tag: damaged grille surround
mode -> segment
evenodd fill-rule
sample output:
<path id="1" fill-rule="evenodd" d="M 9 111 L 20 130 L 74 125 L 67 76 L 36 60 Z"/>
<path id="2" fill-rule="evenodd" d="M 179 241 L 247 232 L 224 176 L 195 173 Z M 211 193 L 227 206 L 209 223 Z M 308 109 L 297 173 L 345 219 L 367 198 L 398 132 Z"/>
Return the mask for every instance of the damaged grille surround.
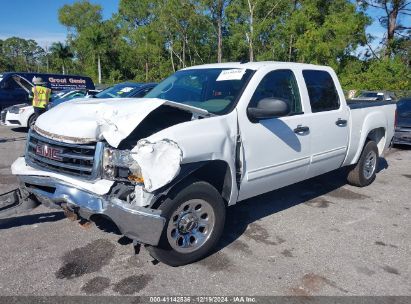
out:
<path id="1" fill-rule="evenodd" d="M 101 177 L 102 172 L 101 165 L 101 161 L 105 144 L 100 142 L 89 144 L 74 144 L 56 141 L 43 136 L 31 129 L 28 134 L 25 156 L 26 163 L 32 167 L 47 171 L 60 173 L 72 177 L 77 177 L 86 180 L 95 180 Z"/>

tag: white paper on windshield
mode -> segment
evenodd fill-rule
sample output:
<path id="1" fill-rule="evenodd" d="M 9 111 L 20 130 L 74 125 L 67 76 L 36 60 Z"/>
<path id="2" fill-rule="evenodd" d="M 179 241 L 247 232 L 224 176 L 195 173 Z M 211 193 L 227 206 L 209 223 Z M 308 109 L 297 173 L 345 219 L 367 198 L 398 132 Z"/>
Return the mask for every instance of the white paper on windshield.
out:
<path id="1" fill-rule="evenodd" d="M 127 93 L 133 90 L 133 87 L 125 87 L 121 89 L 120 92 Z"/>
<path id="2" fill-rule="evenodd" d="M 219 75 L 216 80 L 217 81 L 236 80 L 241 80 L 246 71 L 246 69 L 231 69 L 229 70 L 223 70 Z"/>

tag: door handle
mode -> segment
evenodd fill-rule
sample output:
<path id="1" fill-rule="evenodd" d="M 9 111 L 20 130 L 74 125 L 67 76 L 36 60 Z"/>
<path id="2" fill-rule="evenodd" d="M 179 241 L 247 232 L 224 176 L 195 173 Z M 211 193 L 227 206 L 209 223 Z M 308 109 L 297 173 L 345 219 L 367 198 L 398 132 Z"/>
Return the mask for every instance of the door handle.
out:
<path id="1" fill-rule="evenodd" d="M 339 118 L 338 119 L 335 123 L 337 126 L 346 126 L 347 124 L 347 120 Z"/>
<path id="2" fill-rule="evenodd" d="M 300 135 L 307 133 L 309 131 L 309 127 L 307 126 L 298 125 L 293 131 L 297 134 L 301 134 Z"/>

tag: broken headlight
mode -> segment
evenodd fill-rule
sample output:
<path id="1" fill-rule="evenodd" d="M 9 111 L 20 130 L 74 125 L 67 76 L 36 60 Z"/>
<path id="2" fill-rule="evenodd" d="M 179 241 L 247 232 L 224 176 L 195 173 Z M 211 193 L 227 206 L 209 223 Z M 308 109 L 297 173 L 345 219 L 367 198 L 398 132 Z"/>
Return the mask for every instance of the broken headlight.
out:
<path id="1" fill-rule="evenodd" d="M 142 176 L 141 169 L 136 160 L 131 156 L 135 153 L 129 150 L 120 150 L 106 147 L 104 150 L 103 155 L 102 169 L 103 171 L 103 178 L 111 180 L 127 180 L 138 183 L 143 183 L 144 181 Z"/>

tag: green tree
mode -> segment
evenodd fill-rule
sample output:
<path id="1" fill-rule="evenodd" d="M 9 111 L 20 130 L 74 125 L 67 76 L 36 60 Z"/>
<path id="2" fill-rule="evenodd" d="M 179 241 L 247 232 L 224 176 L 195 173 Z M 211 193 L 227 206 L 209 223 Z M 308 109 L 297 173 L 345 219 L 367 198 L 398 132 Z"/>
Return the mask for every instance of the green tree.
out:
<path id="1" fill-rule="evenodd" d="M 330 65 L 337 68 L 342 57 L 352 53 L 359 45 L 363 45 L 366 41 L 365 28 L 370 23 L 370 19 L 361 12 L 357 10 L 356 5 L 347 0 L 336 0 L 332 1 L 322 0 L 307 0 L 297 3 L 297 8 L 289 17 L 285 25 L 285 31 L 290 39 L 290 43 L 285 42 L 289 46 L 290 52 L 289 60 L 296 61 Z"/>
<path id="2" fill-rule="evenodd" d="M 102 6 L 98 5 L 91 4 L 88 0 L 80 0 L 82 1 L 75 2 L 71 5 L 67 4 L 60 8 L 58 12 L 58 16 L 60 23 L 68 27 L 74 36 L 75 35 L 80 32 L 95 24 L 102 22 Z"/>
<path id="3" fill-rule="evenodd" d="M 9 70 L 22 71 L 42 71 L 41 61 L 45 54 L 44 50 L 39 46 L 36 41 L 30 39 L 26 40 L 22 38 L 16 37 L 12 37 L 7 39 L 2 42 L 2 56 L 6 62 L 6 66 Z"/>
<path id="4" fill-rule="evenodd" d="M 68 28 L 70 32 L 69 37 L 69 42 L 76 54 L 76 59 L 84 71 L 90 71 L 94 76 L 93 68 L 97 71 L 97 77 L 98 83 L 102 83 L 102 76 L 103 70 L 102 65 L 105 58 L 110 51 L 110 41 L 115 38 L 115 26 L 113 27 L 111 21 L 102 21 L 102 9 L 100 5 L 95 5 L 86 0 L 82 0 L 71 5 L 64 5 L 59 11 L 59 21 Z"/>
<path id="5" fill-rule="evenodd" d="M 288 5 L 289 1 L 283 0 L 270 1 L 248 0 L 233 0 L 227 8 L 228 27 L 230 38 L 230 45 L 235 50 L 233 53 L 235 59 L 245 59 L 247 53 L 249 61 L 254 61 L 271 42 L 270 37 L 271 32 L 276 29 L 281 20 L 277 17 L 285 11 Z"/>
<path id="6" fill-rule="evenodd" d="M 231 0 L 202 0 L 201 4 L 203 5 L 205 10 L 209 12 L 209 14 L 205 13 L 209 18 L 214 28 L 217 42 L 217 62 L 222 62 L 223 56 L 223 29 L 225 21 L 225 11 L 228 5 L 230 4 Z"/>
<path id="7" fill-rule="evenodd" d="M 102 58 L 109 52 L 110 44 L 112 40 L 113 36 L 113 28 L 109 26 L 109 22 L 100 22 L 102 23 L 97 23 L 85 29 L 80 32 L 75 43 L 80 53 L 81 51 L 86 57 L 91 55 L 92 61 L 96 63 L 97 67 L 98 83 L 101 84 L 102 80 Z"/>
<path id="8" fill-rule="evenodd" d="M 67 61 L 71 60 L 74 56 L 70 49 L 70 48 L 66 43 L 66 45 L 60 42 L 56 42 L 51 45 L 50 50 L 51 54 L 61 62 L 62 73 L 64 74 L 66 73 L 66 69 Z"/>
<path id="9" fill-rule="evenodd" d="M 384 54 L 387 58 L 395 54 L 395 49 L 399 47 L 398 40 L 403 40 L 403 38 L 409 39 L 409 31 L 411 27 L 408 23 L 408 25 L 401 24 L 400 21 L 401 17 L 407 16 L 411 15 L 411 1 L 401 0 L 358 0 L 356 1 L 365 8 L 370 7 L 378 9 L 380 13 L 380 17 L 378 19 L 380 23 L 386 30 L 386 34 L 382 41 L 385 43 L 385 49 Z"/>

